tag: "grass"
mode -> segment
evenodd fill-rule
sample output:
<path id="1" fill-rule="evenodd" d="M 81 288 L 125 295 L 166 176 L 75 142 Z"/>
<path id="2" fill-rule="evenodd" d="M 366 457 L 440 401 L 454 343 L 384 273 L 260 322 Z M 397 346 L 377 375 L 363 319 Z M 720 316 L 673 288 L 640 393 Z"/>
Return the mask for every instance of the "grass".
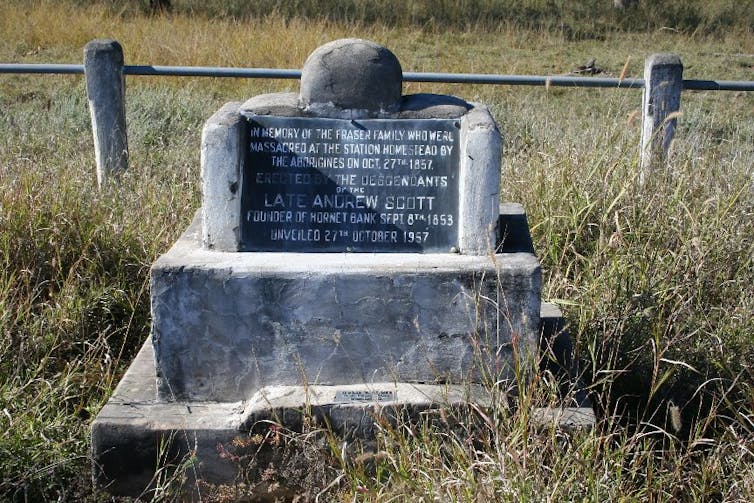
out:
<path id="1" fill-rule="evenodd" d="M 502 199 L 524 203 L 544 272 L 544 296 L 562 304 L 601 419 L 594 434 L 534 430 L 523 407 L 512 411 L 499 403 L 491 412 L 461 417 L 466 427 L 449 431 L 422 425 L 383 429 L 373 454 L 357 452 L 353 459 L 340 458 L 326 431 L 289 439 L 319 452 L 330 461 L 305 490 L 336 500 L 390 501 L 395 499 L 476 501 L 481 500 L 751 500 L 754 496 L 754 352 L 752 348 L 754 313 L 754 95 L 743 93 L 686 92 L 670 169 L 638 186 L 638 124 L 629 120 L 641 102 L 638 91 L 552 89 L 409 84 L 403 92 L 444 92 L 489 104 L 504 134 Z M 0 76 L 0 349 L 0 500 L 105 500 L 91 488 L 88 427 L 149 331 L 148 266 L 174 242 L 199 205 L 199 138 L 202 122 L 223 103 L 265 92 L 295 90 L 297 82 L 133 77 L 126 83 L 132 165 L 119 186 L 97 191 L 85 91 L 80 76 Z M 674 51 L 682 55 L 686 78 L 752 79 L 754 48 L 748 7 L 727 2 L 685 3 L 708 17 L 694 25 L 656 30 L 662 19 L 642 24 L 643 10 L 621 24 L 608 23 L 614 13 L 599 6 L 597 21 L 563 24 L 513 17 L 492 27 L 444 2 L 433 21 L 420 11 L 421 2 L 400 3 L 417 11 L 415 18 L 348 10 L 307 20 L 296 10 L 263 17 L 225 1 L 224 13 L 201 10 L 197 4 L 176 1 L 172 15 L 147 16 L 116 2 L 3 2 L 0 15 L 0 61 L 81 62 L 83 45 L 92 38 L 114 37 L 124 45 L 127 63 L 299 68 L 312 49 L 332 39 L 353 36 L 373 39 L 392 48 L 408 71 L 560 74 L 593 57 L 616 77 L 628 61 L 628 76 L 641 76 L 644 57 L 653 52 Z M 543 405 L 550 400 L 545 379 L 536 379 L 524 399 Z M 520 2 L 546 21 L 544 2 Z M 481 1 L 456 4 L 489 8 L 508 4 Z M 550 2 L 566 17 L 577 18 L 565 3 Z M 217 488 L 212 494 L 219 501 L 234 490 Z M 737 15 L 728 25 L 719 20 L 732 8 Z M 320 2 L 296 2 L 307 9 Z"/>

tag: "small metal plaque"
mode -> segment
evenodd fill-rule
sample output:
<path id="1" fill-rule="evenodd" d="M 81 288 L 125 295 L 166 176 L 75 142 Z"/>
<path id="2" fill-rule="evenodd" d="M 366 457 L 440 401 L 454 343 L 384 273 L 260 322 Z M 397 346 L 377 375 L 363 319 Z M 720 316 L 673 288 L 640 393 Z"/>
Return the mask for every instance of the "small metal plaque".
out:
<path id="1" fill-rule="evenodd" d="M 242 251 L 360 252 L 447 252 L 458 243 L 458 174 L 460 133 L 458 121 L 437 119 L 409 120 L 354 120 L 252 116 L 248 122 L 247 158 L 243 174 L 241 227 L 241 247 Z"/>
<path id="2" fill-rule="evenodd" d="M 336 391 L 335 400 L 336 403 L 361 403 L 378 402 L 395 401 L 397 397 L 396 391 L 390 390 L 376 391 L 360 390 L 342 390 Z"/>

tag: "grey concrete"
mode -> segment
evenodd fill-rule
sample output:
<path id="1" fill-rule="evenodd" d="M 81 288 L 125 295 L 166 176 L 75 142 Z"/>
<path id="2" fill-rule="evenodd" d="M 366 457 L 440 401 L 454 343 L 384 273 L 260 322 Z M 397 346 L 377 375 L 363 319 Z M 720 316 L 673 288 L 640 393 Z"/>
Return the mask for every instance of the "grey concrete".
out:
<path id="1" fill-rule="evenodd" d="M 424 254 L 401 253 L 383 254 L 228 253 L 205 250 L 198 242 L 199 225 L 197 220 L 170 251 L 154 262 L 151 275 L 153 332 L 162 398 L 232 401 L 246 399 L 267 385 L 336 384 L 388 381 L 434 383 L 480 381 L 485 375 L 493 380 L 512 378 L 513 341 L 517 342 L 519 357 L 533 359 L 538 337 L 541 279 L 538 261 L 532 254 L 516 253 L 496 255 Z"/>
<path id="2" fill-rule="evenodd" d="M 494 120 L 485 105 L 468 103 L 456 97 L 426 94 L 401 97 L 401 71 L 399 62 L 390 51 L 374 43 L 356 39 L 345 39 L 329 43 L 315 50 L 304 65 L 297 114 L 291 93 L 272 94 L 254 98 L 241 105 L 241 113 L 247 115 L 266 115 L 279 113 L 285 116 L 308 116 L 350 119 L 373 117 L 399 119 L 418 118 L 459 118 L 461 129 L 459 180 L 459 200 L 458 249 L 462 255 L 488 255 L 494 253 L 498 232 L 498 214 L 502 138 Z M 215 245 L 215 249 L 231 251 L 239 249 L 237 244 L 221 246 Z M 230 225 L 240 220 L 240 215 L 231 214 L 226 218 Z"/>
<path id="3" fill-rule="evenodd" d="M 680 108 L 681 92 L 683 87 L 683 67 L 679 55 L 663 53 L 650 56 L 645 62 L 645 69 L 644 73 L 645 85 L 643 92 L 642 120 L 641 155 L 641 167 L 642 177 L 646 176 L 648 172 L 652 167 L 660 164 L 666 159 L 674 137 L 677 120 L 672 114 L 678 112 Z"/>
<path id="4" fill-rule="evenodd" d="M 573 432 L 587 430 L 592 430 L 596 424 L 596 417 L 591 407 L 546 407 L 542 408 L 534 408 L 532 412 L 531 420 L 534 426 L 541 428 L 554 428 L 562 431 Z"/>
<path id="5" fill-rule="evenodd" d="M 473 106 L 462 99 L 453 96 L 433 94 L 415 94 L 413 95 L 407 95 L 402 97 L 398 114 L 398 118 L 405 119 L 422 119 L 431 118 L 446 119 L 459 118 L 466 114 Z"/>
<path id="6" fill-rule="evenodd" d="M 238 429 L 243 417 L 244 404 L 240 402 L 233 403 L 169 402 L 157 400 L 154 357 L 151 340 L 147 340 L 110 399 L 97 416 L 92 425 L 93 478 L 96 485 L 115 495 L 139 496 L 155 484 L 154 475 L 159 459 L 165 464 L 178 464 L 193 450 L 203 462 L 197 465 L 198 477 L 213 482 L 231 482 L 237 473 L 238 467 L 217 455 L 217 443 L 229 442 L 239 434 Z"/>
<path id="7" fill-rule="evenodd" d="M 402 96 L 397 109 L 381 113 L 379 118 L 394 119 L 446 119 L 461 118 L 473 108 L 473 104 L 454 96 L 425 93 Z M 241 113 L 248 115 L 274 115 L 286 117 L 313 117 L 317 116 L 305 108 L 300 101 L 296 93 L 272 93 L 254 96 L 240 106 Z M 339 113 L 335 113 L 334 118 L 341 118 Z"/>
<path id="8" fill-rule="evenodd" d="M 238 251 L 240 235 L 241 191 L 242 174 L 245 157 L 247 136 L 245 119 L 238 113 L 240 103 L 232 102 L 226 104 L 206 122 L 202 132 L 201 151 L 201 179 L 203 199 L 203 212 L 202 241 L 207 248 L 228 251 Z"/>
<path id="9" fill-rule="evenodd" d="M 327 426 L 331 431 L 340 432 L 349 440 L 369 438 L 374 432 L 376 417 L 392 422 L 399 419 L 415 421 L 430 410 L 441 408 L 449 412 L 441 417 L 454 417 L 454 410 L 466 410 L 471 403 L 484 408 L 490 403 L 489 392 L 481 386 L 422 385 L 403 383 L 377 383 L 369 385 L 329 386 L 275 386 L 261 389 L 251 400 L 243 402 L 169 402 L 156 399 L 154 357 L 151 340 L 147 340 L 110 399 L 94 421 L 92 427 L 93 478 L 96 485 L 114 495 L 149 497 L 156 481 L 156 471 L 166 465 L 176 466 L 193 454 L 195 458 L 191 469 L 187 470 L 189 492 L 192 481 L 198 479 L 217 484 L 234 484 L 242 476 L 250 477 L 249 466 L 224 453 L 232 451 L 237 439 L 246 440 L 253 432 L 266 431 L 271 421 L 293 431 L 304 431 L 304 418 L 314 418 L 320 427 Z M 392 400 L 340 402 L 334 398 L 347 392 L 392 392 Z M 257 456 L 269 455 L 258 451 L 265 446 L 251 445 Z M 278 450 L 292 449 L 291 445 L 281 444 Z M 163 471 L 162 476 L 168 478 L 170 472 Z M 258 460 L 263 469 L 267 465 Z"/>
<path id="10" fill-rule="evenodd" d="M 331 111 L 351 110 L 348 118 L 374 117 L 383 112 L 391 112 L 397 110 L 401 96 L 402 78 L 402 70 L 399 61 L 391 51 L 373 42 L 360 39 L 341 39 L 323 45 L 313 51 L 304 64 L 302 71 L 300 90 L 300 101 L 305 108 L 318 116 L 326 117 L 331 116 Z"/>
<path id="11" fill-rule="evenodd" d="M 299 105 L 298 93 L 271 93 L 254 96 L 242 104 L 240 108 L 245 114 L 262 115 L 272 115 L 286 117 L 305 117 L 309 115 Z"/>
<path id="12" fill-rule="evenodd" d="M 462 254 L 474 254 L 487 255 L 494 252 L 497 236 L 497 226 L 499 214 L 499 193 L 502 139 L 496 124 L 486 107 L 474 103 L 474 108 L 465 115 L 462 121 L 461 136 L 461 150 L 459 186 L 460 201 L 459 206 L 459 247 Z"/>
<path id="13" fill-rule="evenodd" d="M 484 408 L 489 407 L 492 401 L 489 390 L 482 385 L 436 385 L 399 382 L 379 382 L 363 384 L 295 386 L 270 386 L 262 388 L 246 403 L 240 428 L 244 431 L 252 432 L 272 421 L 299 432 L 304 428 L 304 421 L 313 419 L 318 425 L 328 425 L 329 430 L 345 438 L 373 440 L 376 432 L 375 418 L 380 417 L 396 426 L 401 419 L 407 422 L 415 421 L 424 412 L 433 408 L 457 408 L 471 403 Z M 365 399 L 343 397 L 365 397 Z M 377 399 L 381 395 L 387 399 Z"/>
<path id="14" fill-rule="evenodd" d="M 102 185 L 128 168 L 128 148 L 125 109 L 125 83 L 123 73 L 124 60 L 122 48 L 118 42 L 113 40 L 94 40 L 86 44 L 84 51 L 84 64 L 86 85 L 94 142 L 98 184 Z"/>
<path id="15" fill-rule="evenodd" d="M 260 389 L 249 400 L 232 402 L 179 402 L 163 401 L 157 398 L 154 355 L 152 341 L 148 339 L 109 400 L 92 424 L 93 477 L 96 485 L 114 495 L 149 497 L 159 463 L 177 465 L 192 453 L 197 457 L 187 473 L 189 486 L 195 478 L 217 484 L 233 484 L 242 474 L 253 479 L 246 466 L 224 452 L 231 451 L 236 439 L 248 439 L 250 434 L 266 432 L 271 421 L 293 431 L 306 431 L 307 425 L 324 426 L 348 439 L 373 437 L 376 417 L 394 424 L 397 420 L 414 421 L 419 417 L 438 417 L 438 427 L 450 427 L 447 418 L 470 416 L 462 414 L 471 405 L 484 409 L 492 404 L 491 388 L 477 385 L 427 385 L 397 382 L 384 382 L 335 386 L 271 386 Z M 570 406 L 536 408 L 532 412 L 532 423 L 540 429 L 555 428 L 567 431 L 592 429 L 596 421 L 593 411 L 589 406 Z M 258 465 L 265 466 L 266 454 L 254 443 Z M 373 395 L 364 400 L 344 400 L 342 396 L 364 396 L 364 391 Z M 543 305 L 543 318 L 554 315 L 553 306 Z M 280 487 L 282 497 L 295 497 L 288 487 Z M 445 414 L 432 413 L 443 409 Z M 386 399 L 380 400 L 380 391 Z"/>

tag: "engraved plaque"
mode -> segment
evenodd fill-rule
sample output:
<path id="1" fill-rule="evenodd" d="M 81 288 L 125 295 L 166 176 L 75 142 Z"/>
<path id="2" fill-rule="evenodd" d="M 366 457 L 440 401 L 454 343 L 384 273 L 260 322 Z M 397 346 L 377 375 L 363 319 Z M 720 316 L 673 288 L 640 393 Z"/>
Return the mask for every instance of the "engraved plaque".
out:
<path id="1" fill-rule="evenodd" d="M 407 120 L 355 120 L 251 116 L 248 122 L 248 149 L 243 174 L 241 228 L 241 251 L 357 252 L 447 252 L 458 243 L 458 170 L 460 125 L 458 121 L 437 119 Z"/>
<path id="2" fill-rule="evenodd" d="M 340 390 L 336 392 L 334 400 L 337 403 L 362 403 L 377 402 L 394 401 L 397 399 L 396 392 L 391 390 L 372 391 L 366 390 Z"/>

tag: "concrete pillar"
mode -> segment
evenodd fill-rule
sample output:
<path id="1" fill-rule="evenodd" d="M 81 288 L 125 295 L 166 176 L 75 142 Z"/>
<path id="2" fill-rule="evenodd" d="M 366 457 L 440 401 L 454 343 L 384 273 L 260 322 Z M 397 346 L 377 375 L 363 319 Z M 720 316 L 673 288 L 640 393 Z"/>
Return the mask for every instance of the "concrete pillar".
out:
<path id="1" fill-rule="evenodd" d="M 234 252 L 239 250 L 241 215 L 241 194 L 242 174 L 245 156 L 247 136 L 245 119 L 239 112 L 240 102 L 231 102 L 226 104 L 205 123 L 202 133 L 201 148 L 201 180 L 203 197 L 202 212 L 202 240 L 205 247 L 219 251 Z"/>
<path id="2" fill-rule="evenodd" d="M 643 93 L 642 117 L 641 160 L 641 181 L 652 167 L 659 164 L 665 160 L 674 136 L 681 99 L 683 66 L 678 54 L 653 54 L 645 61 L 645 87 Z"/>
<path id="3" fill-rule="evenodd" d="M 123 70 L 124 62 L 122 47 L 117 41 L 104 39 L 88 42 L 84 49 L 84 63 L 86 82 L 86 88 L 91 118 L 94 142 L 98 184 L 102 186 L 109 179 L 115 177 L 128 168 L 128 151 L 125 112 L 125 86 Z"/>
<path id="4" fill-rule="evenodd" d="M 486 107 L 478 105 L 462 119 L 459 179 L 459 231 L 458 242 L 461 254 L 478 255 L 488 255 L 494 250 L 497 242 L 497 223 L 499 216 L 499 200 L 500 170 L 502 150 L 502 138 L 496 123 Z"/>

